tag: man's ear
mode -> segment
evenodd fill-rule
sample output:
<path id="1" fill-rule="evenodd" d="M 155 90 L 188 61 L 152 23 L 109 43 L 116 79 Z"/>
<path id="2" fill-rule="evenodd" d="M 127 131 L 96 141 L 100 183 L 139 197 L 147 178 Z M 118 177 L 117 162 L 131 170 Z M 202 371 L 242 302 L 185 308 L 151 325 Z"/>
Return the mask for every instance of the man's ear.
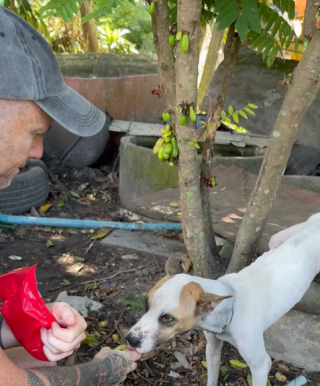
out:
<path id="1" fill-rule="evenodd" d="M 199 316 L 210 313 L 224 300 L 232 297 L 231 295 L 227 296 L 220 296 L 208 293 L 201 293 L 199 297 L 196 306 L 196 316 Z"/>

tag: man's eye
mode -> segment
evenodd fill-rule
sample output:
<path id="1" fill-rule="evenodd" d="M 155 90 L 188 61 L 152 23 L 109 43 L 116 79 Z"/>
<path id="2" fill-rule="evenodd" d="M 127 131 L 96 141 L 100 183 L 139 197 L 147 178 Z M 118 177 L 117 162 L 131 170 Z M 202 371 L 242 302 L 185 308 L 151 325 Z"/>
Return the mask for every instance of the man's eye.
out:
<path id="1" fill-rule="evenodd" d="M 168 314 L 165 314 L 160 317 L 160 322 L 163 324 L 173 324 L 171 323 L 175 322 L 175 318 L 172 316 Z"/>

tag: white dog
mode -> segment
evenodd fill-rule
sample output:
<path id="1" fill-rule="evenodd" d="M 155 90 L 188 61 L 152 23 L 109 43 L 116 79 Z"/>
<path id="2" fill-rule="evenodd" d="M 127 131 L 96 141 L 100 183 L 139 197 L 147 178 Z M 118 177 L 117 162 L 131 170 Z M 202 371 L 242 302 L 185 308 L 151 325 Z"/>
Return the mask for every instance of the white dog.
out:
<path id="1" fill-rule="evenodd" d="M 248 267 L 235 274 L 228 274 L 215 281 L 185 274 L 175 274 L 167 268 L 167 275 L 151 289 L 148 295 L 148 311 L 130 331 L 127 337 L 128 343 L 140 353 L 144 353 L 150 351 L 178 334 L 193 328 L 203 330 L 207 340 L 206 355 L 208 370 L 208 379 L 207 386 L 217 386 L 218 380 L 222 345 L 224 340 L 235 346 L 250 368 L 254 386 L 266 386 L 268 374 L 271 366 L 271 360 L 265 349 L 263 335 L 264 331 L 299 302 L 320 270 L 320 213 L 310 217 L 307 221 L 280 232 L 272 237 L 269 245 L 270 249 Z"/>

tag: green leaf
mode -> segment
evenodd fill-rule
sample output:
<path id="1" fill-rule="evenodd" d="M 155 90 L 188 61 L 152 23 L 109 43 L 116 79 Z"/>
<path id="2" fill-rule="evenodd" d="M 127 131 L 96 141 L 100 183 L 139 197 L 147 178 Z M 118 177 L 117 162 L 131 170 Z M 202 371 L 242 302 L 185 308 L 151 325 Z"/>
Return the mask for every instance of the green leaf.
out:
<path id="1" fill-rule="evenodd" d="M 235 112 L 232 116 L 235 123 L 239 123 L 239 119 L 237 114 Z"/>
<path id="2" fill-rule="evenodd" d="M 227 124 L 230 124 L 231 122 L 230 118 L 228 116 L 225 120 L 226 125 Z"/>
<path id="3" fill-rule="evenodd" d="M 250 109 L 251 108 L 246 107 L 244 108 L 249 114 L 254 115 L 256 114 Z"/>
<path id="4" fill-rule="evenodd" d="M 200 147 L 198 143 L 194 143 L 194 147 L 197 149 L 200 149 Z"/>
<path id="5" fill-rule="evenodd" d="M 290 20 L 294 19 L 295 15 L 295 1 L 293 0 L 289 0 L 288 3 L 288 9 L 287 7 L 288 16 Z"/>
<path id="6" fill-rule="evenodd" d="M 269 54 L 271 50 L 274 46 L 274 42 L 272 40 L 266 47 L 263 52 L 262 54 L 262 58 L 264 62 L 265 61 Z"/>
<path id="7" fill-rule="evenodd" d="M 292 42 L 292 40 L 295 34 L 294 30 L 291 30 L 291 31 L 286 40 L 285 45 L 286 50 L 290 45 Z"/>
<path id="8" fill-rule="evenodd" d="M 248 24 L 246 18 L 241 14 L 240 14 L 235 25 L 235 29 L 236 29 L 239 35 L 241 42 L 244 42 L 245 38 L 246 40 L 248 29 Z"/>
<path id="9" fill-rule="evenodd" d="M 248 116 L 246 115 L 244 111 L 240 110 L 239 109 L 239 113 L 244 119 L 248 119 Z"/>
<path id="10" fill-rule="evenodd" d="M 49 248 L 54 245 L 52 241 L 51 240 L 47 240 L 46 245 L 47 248 Z"/>
<path id="11" fill-rule="evenodd" d="M 219 12 L 216 19 L 216 22 L 218 26 L 218 30 L 223 30 L 227 28 L 236 20 L 239 15 L 239 13 L 238 6 L 236 0 L 230 0 L 226 5 L 223 11 Z"/>
<path id="12" fill-rule="evenodd" d="M 230 105 L 228 108 L 228 112 L 230 115 L 233 114 L 234 110 L 232 106 Z"/>
<path id="13" fill-rule="evenodd" d="M 226 114 L 225 111 L 222 111 L 221 114 L 221 118 L 224 119 L 226 118 Z"/>
<path id="14" fill-rule="evenodd" d="M 64 22 L 68 22 L 69 21 L 69 17 L 67 11 L 66 12 L 65 8 L 61 7 L 58 11 L 58 13 L 62 18 Z"/>
<path id="15" fill-rule="evenodd" d="M 247 376 L 247 382 L 249 386 L 253 386 L 252 376 L 249 374 Z"/>
<path id="16" fill-rule="evenodd" d="M 248 106 L 249 107 L 253 109 L 258 109 L 258 106 L 254 105 L 256 104 L 249 103 Z"/>
<path id="17" fill-rule="evenodd" d="M 144 308 L 144 302 L 140 299 L 136 297 L 132 296 L 130 296 L 125 298 L 124 298 L 120 300 L 125 306 L 129 306 L 133 308 L 135 310 L 143 310 Z"/>
<path id="18" fill-rule="evenodd" d="M 288 0 L 281 0 L 280 5 L 280 9 L 281 13 L 285 13 L 288 9 Z"/>
<path id="19" fill-rule="evenodd" d="M 67 13 L 69 19 L 72 20 L 73 18 L 73 11 L 69 3 L 66 3 L 64 7 Z"/>
<path id="20" fill-rule="evenodd" d="M 251 27 L 253 31 L 259 33 L 261 32 L 260 17 L 260 13 L 256 1 L 252 0 L 241 0 L 241 4 L 242 12 L 247 21 L 249 27 Z"/>

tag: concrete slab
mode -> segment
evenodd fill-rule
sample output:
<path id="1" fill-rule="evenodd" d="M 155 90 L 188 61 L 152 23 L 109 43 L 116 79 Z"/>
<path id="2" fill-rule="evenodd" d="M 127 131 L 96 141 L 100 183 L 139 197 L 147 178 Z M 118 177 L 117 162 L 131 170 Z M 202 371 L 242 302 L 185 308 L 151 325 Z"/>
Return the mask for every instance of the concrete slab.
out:
<path id="1" fill-rule="evenodd" d="M 177 240 L 174 240 L 145 233 L 121 230 L 116 229 L 101 241 L 101 245 L 106 245 L 119 247 L 128 250 L 142 253 L 153 254 L 151 255 L 162 257 L 167 259 L 173 254 L 180 253 L 184 256 L 187 252 L 184 243 Z M 227 241 L 217 237 L 216 240 L 218 245 L 225 245 Z"/>
<path id="2" fill-rule="evenodd" d="M 234 243 L 246 209 L 246 196 L 244 186 L 243 175 L 248 198 L 249 197 L 256 181 L 257 176 L 234 166 L 228 167 L 221 165 L 213 169 L 213 174 L 216 178 L 218 185 L 212 188 L 210 192 L 212 213 L 216 235 Z M 268 245 L 271 236 L 279 231 L 288 227 L 304 221 L 311 215 L 319 211 L 320 205 L 320 194 L 297 187 L 286 184 L 283 179 L 279 190 L 258 248 L 259 255 L 269 250 Z M 153 194 L 147 195 L 140 198 L 135 201 L 138 213 L 142 213 L 148 217 L 161 220 L 165 219 L 180 222 L 179 211 L 169 205 L 173 202 L 179 203 L 180 200 L 178 187 L 172 187 Z"/>

